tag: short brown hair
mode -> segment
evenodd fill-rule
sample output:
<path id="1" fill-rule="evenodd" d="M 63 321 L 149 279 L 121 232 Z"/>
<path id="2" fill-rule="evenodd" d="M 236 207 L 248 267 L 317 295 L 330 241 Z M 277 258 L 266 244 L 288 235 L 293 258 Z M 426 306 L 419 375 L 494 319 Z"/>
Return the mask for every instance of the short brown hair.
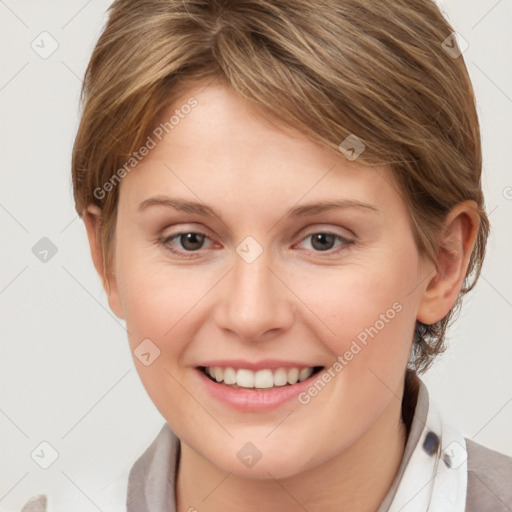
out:
<path id="1" fill-rule="evenodd" d="M 453 312 L 460 307 L 462 296 L 474 286 L 481 270 L 489 228 L 481 186 L 481 157 L 480 136 L 473 89 L 462 57 L 444 50 L 443 43 L 455 32 L 431 0 L 174 0 L 116 0 L 110 7 L 108 21 L 98 41 L 86 71 L 82 92 L 83 111 L 73 150 L 72 171 L 76 210 L 81 216 L 90 203 L 102 208 L 101 238 L 106 272 L 110 264 L 118 200 L 118 187 L 99 197 L 94 191 L 100 189 L 144 141 L 157 114 L 193 82 L 220 79 L 271 116 L 301 130 L 304 134 L 335 151 L 349 135 L 356 136 L 366 147 L 359 160 L 369 165 L 389 165 L 398 179 L 401 194 L 409 210 L 418 249 L 435 260 L 439 249 L 436 239 L 446 214 L 457 204 L 467 199 L 477 202 L 480 219 L 479 230 L 463 288 L 452 311 L 440 321 L 417 330 L 413 353 L 415 367 L 420 371 L 427 369 L 433 357 L 444 349 L 445 332 Z"/>

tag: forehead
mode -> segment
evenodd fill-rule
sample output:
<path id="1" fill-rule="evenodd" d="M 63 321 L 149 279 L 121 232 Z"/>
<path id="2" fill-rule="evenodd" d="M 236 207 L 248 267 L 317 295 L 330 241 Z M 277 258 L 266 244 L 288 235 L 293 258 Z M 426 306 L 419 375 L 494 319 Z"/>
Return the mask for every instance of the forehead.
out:
<path id="1" fill-rule="evenodd" d="M 320 145 L 293 128 L 262 115 L 261 111 L 238 96 L 229 88 L 221 84 L 211 84 L 207 86 L 197 86 L 184 91 L 177 100 L 160 114 L 156 124 L 160 123 L 161 140 L 153 136 L 157 144 L 122 181 L 120 202 L 124 204 L 138 202 L 156 194 L 167 194 L 210 203 L 225 209 L 258 208 L 266 210 L 272 205 L 289 206 L 303 202 L 343 199 L 370 202 L 381 206 L 403 207 L 397 184 L 390 168 L 370 168 L 355 161 L 350 162 L 342 154 Z M 183 107 L 193 104 L 193 108 Z"/>

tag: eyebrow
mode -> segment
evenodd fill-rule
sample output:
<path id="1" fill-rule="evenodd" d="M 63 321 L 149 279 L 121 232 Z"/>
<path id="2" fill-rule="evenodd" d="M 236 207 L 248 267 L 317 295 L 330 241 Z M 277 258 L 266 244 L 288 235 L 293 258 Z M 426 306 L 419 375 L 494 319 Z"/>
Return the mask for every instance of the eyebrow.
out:
<path id="1" fill-rule="evenodd" d="M 313 203 L 309 203 L 299 206 L 290 208 L 285 215 L 285 217 L 302 217 L 315 215 L 329 210 L 338 209 L 348 209 L 353 208 L 377 212 L 381 211 L 376 206 L 355 200 L 325 200 Z M 211 217 L 215 216 L 222 220 L 222 217 L 215 212 L 212 208 L 203 203 L 181 199 L 161 196 L 157 196 L 146 199 L 139 204 L 138 211 L 142 211 L 153 206 L 159 206 L 170 207 L 179 211 Z"/>

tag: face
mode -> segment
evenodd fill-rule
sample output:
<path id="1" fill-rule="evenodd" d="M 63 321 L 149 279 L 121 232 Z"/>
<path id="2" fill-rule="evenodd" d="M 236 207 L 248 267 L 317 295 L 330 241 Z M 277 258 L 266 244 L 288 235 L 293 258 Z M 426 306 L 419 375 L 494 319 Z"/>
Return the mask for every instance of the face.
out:
<path id="1" fill-rule="evenodd" d="M 426 270 L 415 245 L 409 216 L 390 169 L 365 167 L 315 143 L 288 127 L 272 124 L 222 84 L 189 90 L 162 116 L 167 119 L 193 96 L 198 102 L 120 184 L 113 264 L 115 279 L 109 298 L 113 310 L 126 320 L 131 350 L 143 357 L 133 359 L 146 390 L 177 436 L 200 456 L 222 470 L 256 478 L 290 476 L 324 462 L 362 441 L 391 409 L 400 409 L 395 394 L 401 391 Z M 252 468 L 250 457 L 262 457 Z M 335 201 L 337 207 L 320 207 Z"/>

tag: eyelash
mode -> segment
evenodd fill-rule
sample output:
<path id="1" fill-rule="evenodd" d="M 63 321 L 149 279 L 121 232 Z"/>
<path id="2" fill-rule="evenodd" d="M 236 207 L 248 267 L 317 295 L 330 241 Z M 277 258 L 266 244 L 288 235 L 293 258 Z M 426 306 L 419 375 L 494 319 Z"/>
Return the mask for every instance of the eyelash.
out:
<path id="1" fill-rule="evenodd" d="M 164 247 L 165 249 L 173 254 L 177 255 L 186 259 L 194 259 L 200 250 L 196 251 L 187 251 L 183 252 L 175 250 L 169 246 L 171 240 L 178 238 L 182 235 L 187 234 L 192 234 L 204 236 L 205 238 L 210 239 L 205 233 L 193 231 L 181 231 L 179 232 L 158 240 L 158 243 Z M 354 241 L 346 238 L 336 233 L 328 231 L 317 231 L 309 234 L 301 239 L 299 243 L 304 241 L 315 234 L 324 234 L 333 236 L 337 239 L 342 242 L 336 250 L 320 251 L 309 251 L 316 254 L 320 254 L 324 253 L 330 256 L 338 254 L 343 251 L 347 250 L 348 246 L 354 243 Z"/>

